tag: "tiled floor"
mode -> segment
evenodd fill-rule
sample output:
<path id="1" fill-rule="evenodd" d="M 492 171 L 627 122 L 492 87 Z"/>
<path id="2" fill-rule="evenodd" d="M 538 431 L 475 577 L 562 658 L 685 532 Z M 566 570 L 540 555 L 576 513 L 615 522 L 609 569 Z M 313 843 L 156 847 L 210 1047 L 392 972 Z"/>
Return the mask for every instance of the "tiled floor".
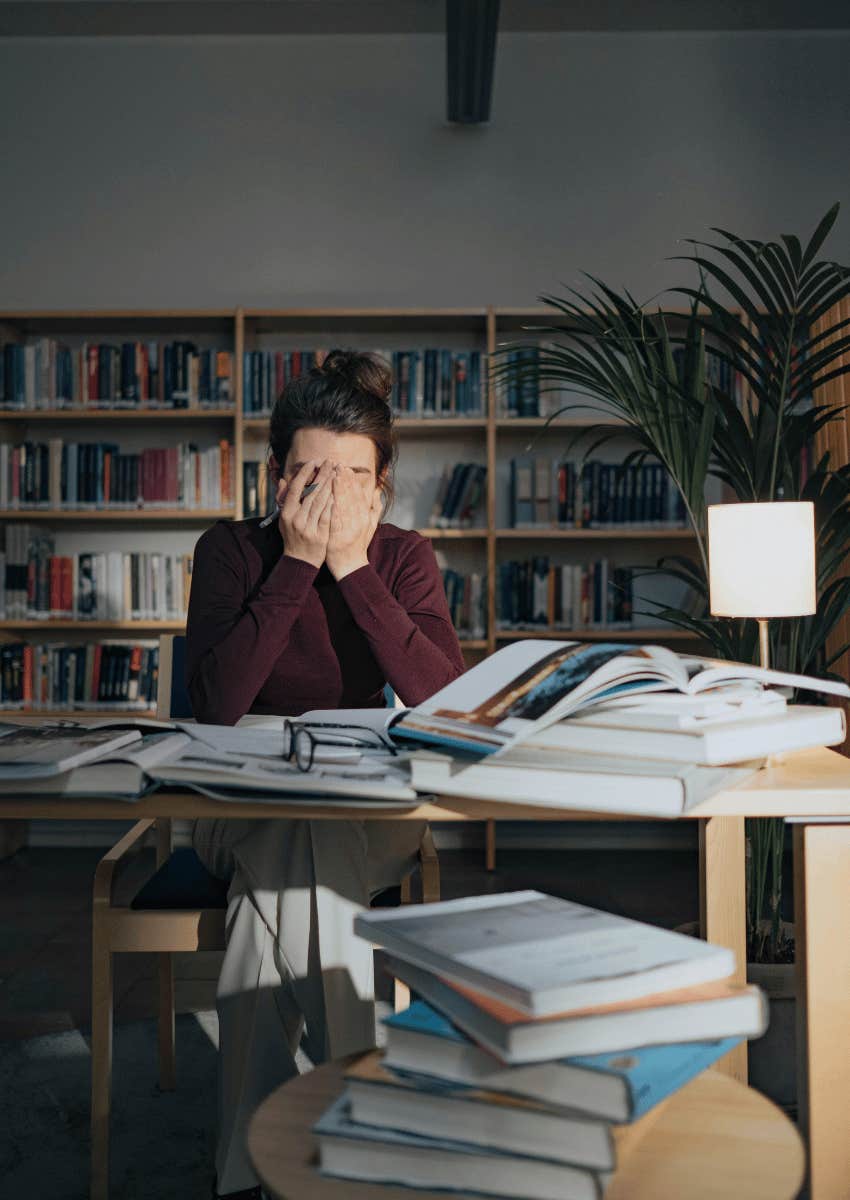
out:
<path id="1" fill-rule="evenodd" d="M 21 1039 L 45 1033 L 88 1028 L 90 996 L 91 890 L 94 871 L 101 849 L 26 849 L 0 864 L 0 1039 Z M 476 850 L 440 852 L 443 897 L 532 887 L 668 926 L 696 918 L 698 901 L 695 854 L 685 851 L 559 851 L 499 850 L 495 874 L 485 872 L 482 852 Z M 154 1015 L 154 958 L 149 955 L 118 955 L 115 961 L 116 1021 L 128 1021 Z M 208 952 L 177 956 L 175 969 L 178 1012 L 213 1008 L 220 955 Z M 139 877 L 132 873 L 119 882 L 120 895 L 131 896 Z M 148 870 L 148 863 L 139 862 L 139 873 Z"/>

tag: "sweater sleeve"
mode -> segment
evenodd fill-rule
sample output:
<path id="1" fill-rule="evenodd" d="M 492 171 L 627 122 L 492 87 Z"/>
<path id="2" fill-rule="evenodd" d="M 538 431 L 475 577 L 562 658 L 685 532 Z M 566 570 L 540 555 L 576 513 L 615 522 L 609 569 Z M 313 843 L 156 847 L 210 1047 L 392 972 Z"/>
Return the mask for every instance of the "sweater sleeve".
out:
<path id="1" fill-rule="evenodd" d="M 439 569 L 432 547 L 426 539 L 417 537 L 406 554 L 389 589 L 371 563 L 342 578 L 338 585 L 357 625 L 366 637 L 371 650 L 385 677 L 405 705 L 419 704 L 464 672 L 465 667 L 459 642 L 451 620 Z"/>
<path id="2" fill-rule="evenodd" d="M 196 720 L 208 723 L 235 724 L 249 709 L 289 641 L 290 630 L 309 594 L 317 569 L 301 560 L 282 555 L 260 587 L 250 597 L 247 566 L 232 533 L 224 525 L 214 527 L 202 536 L 196 547 L 187 623 L 187 684 Z"/>

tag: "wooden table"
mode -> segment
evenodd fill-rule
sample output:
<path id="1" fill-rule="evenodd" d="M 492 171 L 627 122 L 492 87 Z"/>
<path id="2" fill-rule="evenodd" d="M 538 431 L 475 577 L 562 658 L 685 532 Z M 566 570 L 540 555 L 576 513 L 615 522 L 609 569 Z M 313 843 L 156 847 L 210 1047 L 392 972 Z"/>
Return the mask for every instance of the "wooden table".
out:
<path id="1" fill-rule="evenodd" d="M 761 1094 L 714 1070 L 699 1076 L 669 1101 L 606 1189 L 605 1200 L 759 1200 L 790 1200 L 797 1195 L 804 1176 L 805 1156 L 800 1137 L 788 1119 Z M 317 1170 L 317 1150 L 311 1130 L 316 1120 L 342 1090 L 344 1065 L 332 1062 L 283 1085 L 263 1102 L 251 1121 L 248 1136 L 249 1155 L 265 1191 L 276 1200 L 444 1200 L 447 1194 L 323 1177 Z"/>
<path id="2" fill-rule="evenodd" d="M 796 819 L 795 892 L 802 949 L 797 961 L 802 1000 L 798 1057 L 801 1105 L 808 1130 L 813 1200 L 850 1200 L 850 1140 L 847 1114 L 850 1109 L 850 824 L 850 759 L 821 748 L 789 755 L 739 786 L 718 793 L 685 814 L 699 823 L 699 865 L 701 932 L 708 941 L 734 949 L 740 980 L 745 977 L 746 921 L 744 818 L 780 816 Z M 400 812 L 381 807 L 354 808 L 286 802 L 219 802 L 188 792 L 157 792 L 133 804 L 114 800 L 0 799 L 0 818 L 109 819 L 228 817 L 244 818 L 377 819 L 427 820 L 432 822 L 504 820 L 563 821 L 634 818 L 478 799 L 441 798 Z M 740 1046 L 724 1059 L 721 1067 L 739 1081 L 746 1082 L 746 1046 Z"/>

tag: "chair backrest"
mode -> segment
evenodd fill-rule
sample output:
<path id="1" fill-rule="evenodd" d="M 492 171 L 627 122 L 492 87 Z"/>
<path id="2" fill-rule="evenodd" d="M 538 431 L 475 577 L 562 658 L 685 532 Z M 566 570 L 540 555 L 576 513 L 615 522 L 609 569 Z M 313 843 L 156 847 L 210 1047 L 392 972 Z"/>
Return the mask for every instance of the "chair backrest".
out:
<path id="1" fill-rule="evenodd" d="M 165 634 L 159 637 L 159 655 L 157 705 L 157 717 L 162 720 L 173 719 L 191 719 L 193 715 L 191 702 L 185 680 L 186 636 Z"/>

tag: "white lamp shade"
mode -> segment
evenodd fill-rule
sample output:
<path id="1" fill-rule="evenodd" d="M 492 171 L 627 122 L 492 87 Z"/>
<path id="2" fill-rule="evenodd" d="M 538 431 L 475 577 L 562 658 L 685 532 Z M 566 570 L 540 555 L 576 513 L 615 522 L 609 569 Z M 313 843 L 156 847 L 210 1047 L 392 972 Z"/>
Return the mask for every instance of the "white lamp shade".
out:
<path id="1" fill-rule="evenodd" d="M 720 616 L 758 618 L 801 616 L 815 613 L 816 604 L 814 506 L 809 502 L 779 502 L 769 503 L 742 503 L 708 506 L 710 607 L 712 614 Z"/>

